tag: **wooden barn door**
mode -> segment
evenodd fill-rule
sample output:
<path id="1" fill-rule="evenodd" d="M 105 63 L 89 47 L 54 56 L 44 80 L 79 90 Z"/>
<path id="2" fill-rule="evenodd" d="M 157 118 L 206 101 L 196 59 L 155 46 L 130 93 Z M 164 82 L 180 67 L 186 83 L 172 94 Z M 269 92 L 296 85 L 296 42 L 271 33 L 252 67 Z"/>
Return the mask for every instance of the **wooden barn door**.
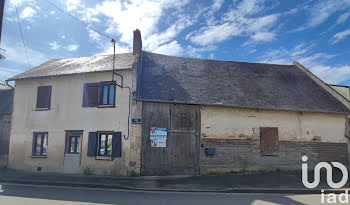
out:
<path id="1" fill-rule="evenodd" d="M 143 102 L 142 127 L 142 139 L 141 162 L 141 175 L 194 175 L 199 174 L 199 159 L 200 115 L 199 106 L 159 103 L 153 103 Z M 156 127 L 167 127 L 168 131 L 166 145 L 166 147 L 151 147 L 150 132 L 150 127 Z"/>

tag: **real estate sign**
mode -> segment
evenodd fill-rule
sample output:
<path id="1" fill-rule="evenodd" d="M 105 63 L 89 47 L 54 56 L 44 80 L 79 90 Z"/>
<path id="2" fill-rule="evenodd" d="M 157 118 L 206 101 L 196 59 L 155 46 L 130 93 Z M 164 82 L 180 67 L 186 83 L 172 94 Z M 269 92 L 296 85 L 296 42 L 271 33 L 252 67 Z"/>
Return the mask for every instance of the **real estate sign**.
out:
<path id="1" fill-rule="evenodd" d="M 167 133 L 167 128 L 165 127 L 152 127 L 151 126 L 150 131 L 151 147 L 166 147 Z"/>

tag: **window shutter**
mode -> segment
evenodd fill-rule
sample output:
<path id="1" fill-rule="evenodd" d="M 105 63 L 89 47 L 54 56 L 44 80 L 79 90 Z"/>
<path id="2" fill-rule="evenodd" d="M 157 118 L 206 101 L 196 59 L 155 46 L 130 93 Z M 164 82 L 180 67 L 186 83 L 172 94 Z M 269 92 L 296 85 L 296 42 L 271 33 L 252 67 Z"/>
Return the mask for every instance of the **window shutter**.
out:
<path id="1" fill-rule="evenodd" d="M 262 155 L 272 155 L 277 154 L 279 145 L 278 132 L 278 128 L 276 127 L 262 127 L 260 128 L 261 146 L 261 151 Z"/>
<path id="2" fill-rule="evenodd" d="M 112 146 L 112 156 L 115 157 L 121 157 L 122 146 L 121 145 L 121 137 L 122 133 L 120 132 L 115 132 L 113 133 Z"/>
<path id="3" fill-rule="evenodd" d="M 95 157 L 97 154 L 97 132 L 89 132 L 88 143 L 88 145 L 87 156 L 91 157 Z"/>
<path id="4" fill-rule="evenodd" d="M 50 108 L 51 100 L 51 96 L 52 86 L 39 86 L 37 92 L 37 101 L 36 108 Z"/>
<path id="5" fill-rule="evenodd" d="M 84 84 L 83 99 L 83 107 L 97 107 L 98 105 L 98 97 L 99 87 L 99 83 L 86 83 Z"/>

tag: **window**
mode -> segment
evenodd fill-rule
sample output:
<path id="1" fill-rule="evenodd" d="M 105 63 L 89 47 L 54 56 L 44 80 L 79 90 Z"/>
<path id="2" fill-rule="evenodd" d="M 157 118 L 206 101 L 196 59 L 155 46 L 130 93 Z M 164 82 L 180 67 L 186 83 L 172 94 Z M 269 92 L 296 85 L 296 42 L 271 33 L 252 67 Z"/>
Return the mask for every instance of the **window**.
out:
<path id="1" fill-rule="evenodd" d="M 279 146 L 278 132 L 278 128 L 276 127 L 260 127 L 260 143 L 261 155 L 266 155 L 264 156 L 273 155 L 277 155 L 278 150 Z"/>
<path id="2" fill-rule="evenodd" d="M 100 90 L 100 102 L 99 104 L 103 106 L 106 105 L 115 105 L 115 82 L 108 82 L 106 83 L 101 83 Z"/>
<path id="3" fill-rule="evenodd" d="M 83 100 L 83 107 L 114 107 L 115 105 L 115 98 L 116 86 L 115 82 L 103 82 L 99 83 L 85 83 L 84 85 Z"/>
<path id="4" fill-rule="evenodd" d="M 112 143 L 113 133 L 99 133 L 98 138 L 98 156 L 112 156 Z"/>
<path id="5" fill-rule="evenodd" d="M 71 154 L 79 154 L 80 152 L 80 136 L 69 136 L 69 142 L 68 153 Z"/>
<path id="6" fill-rule="evenodd" d="M 48 133 L 34 133 L 33 146 L 33 156 L 47 156 Z"/>
<path id="7" fill-rule="evenodd" d="M 39 109 L 50 109 L 51 100 L 51 96 L 52 86 L 39 86 L 37 92 L 37 99 L 36 108 Z"/>
<path id="8" fill-rule="evenodd" d="M 117 157 L 121 157 L 122 150 L 121 142 L 122 144 L 121 137 L 122 133 L 120 132 L 89 132 L 88 141 L 88 145 L 87 156 L 91 157 L 102 156 L 106 156 L 115 158 Z"/>
<path id="9" fill-rule="evenodd" d="M 86 83 L 84 84 L 83 101 L 83 107 L 97 107 L 98 105 L 99 83 Z"/>

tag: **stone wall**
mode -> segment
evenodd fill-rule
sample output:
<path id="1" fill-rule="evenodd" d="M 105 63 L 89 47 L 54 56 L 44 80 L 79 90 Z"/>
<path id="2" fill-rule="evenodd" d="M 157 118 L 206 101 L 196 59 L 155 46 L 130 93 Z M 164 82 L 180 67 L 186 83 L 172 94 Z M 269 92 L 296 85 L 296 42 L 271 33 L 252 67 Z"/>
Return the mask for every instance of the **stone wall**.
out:
<path id="1" fill-rule="evenodd" d="M 347 139 L 344 135 L 346 130 L 346 116 L 341 114 L 319 113 L 293 112 L 285 111 L 238 108 L 211 106 L 202 106 L 201 111 L 201 147 L 200 160 L 201 174 L 205 174 L 212 171 L 217 172 L 229 172 L 234 170 L 251 169 L 249 170 L 268 169 L 301 169 L 301 157 L 304 155 L 308 156 L 310 164 L 322 161 L 338 161 L 347 165 L 349 164 L 348 159 Z M 262 156 L 260 151 L 260 127 L 276 127 L 278 131 L 279 146 L 276 156 Z M 216 152 L 213 157 L 206 157 L 204 148 L 215 148 Z"/>
<path id="2" fill-rule="evenodd" d="M 204 149 L 201 150 L 200 157 L 201 174 L 206 174 L 212 172 L 227 172 L 241 170 L 253 171 L 263 169 L 265 170 L 276 169 L 288 170 L 301 169 L 301 157 L 305 155 L 308 157 L 308 163 L 310 168 L 314 167 L 315 164 L 322 161 L 328 162 L 333 161 L 341 162 L 345 165 L 349 165 L 348 158 L 347 143 L 334 143 L 312 142 L 280 141 L 279 144 L 279 150 L 275 156 L 262 156 L 260 152 L 260 140 L 221 139 L 202 139 L 203 148 L 215 148 L 216 152 L 214 156 L 206 156 Z"/>

